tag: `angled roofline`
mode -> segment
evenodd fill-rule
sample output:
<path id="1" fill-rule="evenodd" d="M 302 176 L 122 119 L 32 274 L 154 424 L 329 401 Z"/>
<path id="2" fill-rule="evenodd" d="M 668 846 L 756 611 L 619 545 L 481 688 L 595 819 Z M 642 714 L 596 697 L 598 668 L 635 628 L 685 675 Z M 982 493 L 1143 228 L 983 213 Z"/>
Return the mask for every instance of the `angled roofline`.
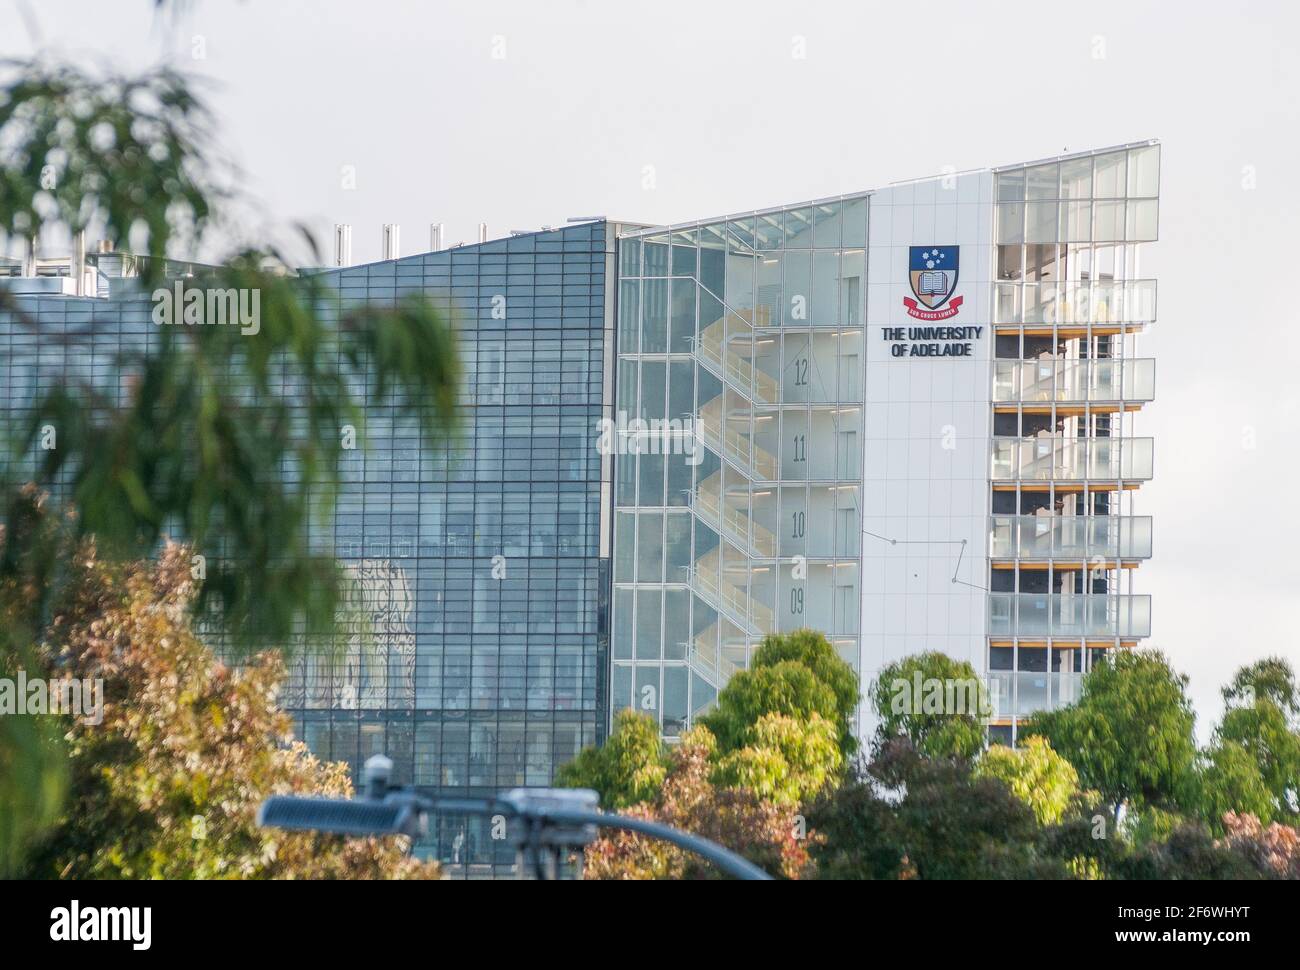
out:
<path id="1" fill-rule="evenodd" d="M 798 208 L 867 197 L 888 188 L 932 180 L 986 172 L 998 173 L 1052 162 L 1100 155 L 1159 144 L 1159 139 L 1148 139 L 1077 152 L 1060 154 L 1027 161 L 998 166 L 968 169 L 956 172 L 934 174 L 915 178 L 892 181 L 881 187 L 805 201 L 796 202 L 720 215 L 712 217 L 656 226 L 619 233 L 619 239 L 666 234 L 724 222 Z"/>
<path id="2" fill-rule="evenodd" d="M 390 259 L 380 259 L 340 266 L 298 267 L 300 273 L 317 277 L 333 273 L 340 273 L 385 264 L 399 264 L 429 257 L 471 252 L 488 245 L 507 244 L 518 239 L 562 232 L 572 229 L 600 224 L 607 225 L 615 221 L 602 217 L 595 219 L 588 219 L 525 232 L 516 232 L 483 241 L 465 242 L 461 244 L 448 246 L 441 249 L 416 252 Z"/>
<path id="3" fill-rule="evenodd" d="M 648 235 L 656 235 L 700 227 L 736 219 L 746 218 L 794 209 L 868 197 L 880 189 L 871 189 L 862 191 L 766 207 L 761 209 L 747 210 L 701 219 L 667 225 L 658 225 L 619 234 L 619 238 L 632 238 Z"/>
<path id="4" fill-rule="evenodd" d="M 1045 164 L 1112 153 L 1137 148 L 1148 147 L 1160 144 L 1158 137 L 1144 140 L 1119 144 L 1095 149 L 1059 154 L 1028 161 L 995 167 L 991 170 L 995 173 Z"/>

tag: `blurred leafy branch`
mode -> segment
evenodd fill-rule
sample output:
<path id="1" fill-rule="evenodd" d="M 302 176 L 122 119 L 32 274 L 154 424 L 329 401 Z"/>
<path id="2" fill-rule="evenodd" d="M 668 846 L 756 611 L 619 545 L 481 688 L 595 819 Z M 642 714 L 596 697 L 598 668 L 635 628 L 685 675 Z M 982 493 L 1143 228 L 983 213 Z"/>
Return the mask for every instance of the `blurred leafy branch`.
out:
<path id="1" fill-rule="evenodd" d="M 0 603 L 0 675 L 32 668 L 59 603 L 73 550 L 92 540 L 100 556 L 125 562 L 150 556 L 168 535 L 183 538 L 204 561 L 193 609 L 217 620 L 233 646 L 286 645 L 294 633 L 332 630 L 347 584 L 331 549 L 313 541 L 313 527 L 330 524 L 341 481 L 349 426 L 364 448 L 366 409 L 379 406 L 396 422 L 414 425 L 433 448 L 453 428 L 460 371 L 454 329 L 446 313 L 423 297 L 409 296 L 394 304 L 346 306 L 317 278 L 288 276 L 284 255 L 275 246 L 242 248 L 217 266 L 177 265 L 168 259 L 197 251 L 233 200 L 215 176 L 214 119 L 182 74 L 163 67 L 139 77 L 102 76 L 33 59 L 0 64 L 0 243 L 7 247 L 90 230 L 137 254 L 137 280 L 145 294 L 181 270 L 190 286 L 258 293 L 261 323 L 255 334 L 230 326 L 160 326 L 113 358 L 110 382 L 70 372 L 0 423 L 0 445 L 9 451 L 0 465 L 0 580 L 23 592 Z M 61 789 L 57 731 L 24 718 L 2 717 L 0 732 L 0 872 L 32 828 L 49 815 Z M 42 329 L 21 300 L 0 285 L 0 315 L 35 336 L 36 346 L 88 347 L 102 321 Z M 40 447 L 52 429 L 56 446 Z"/>
<path id="2" fill-rule="evenodd" d="M 182 75 L 166 67 L 140 77 L 93 77 L 75 67 L 8 60 L 0 64 L 7 77 L 0 94 L 0 231 L 10 238 L 33 240 L 45 229 L 62 228 L 74 233 L 98 225 L 105 238 L 153 257 L 145 263 L 144 283 L 161 280 L 169 244 L 189 236 L 192 244 L 202 234 L 222 196 L 204 160 L 212 154 L 213 118 Z"/>
<path id="3" fill-rule="evenodd" d="M 459 369 L 454 334 L 446 315 L 423 298 L 346 309 L 315 278 L 284 276 L 280 251 L 245 249 L 220 266 L 197 269 L 188 284 L 258 293 L 261 329 L 247 336 L 234 327 L 159 326 L 145 344 L 120 351 L 113 365 L 119 388 L 71 378 L 45 392 L 9 431 L 16 461 L 38 455 L 34 483 L 70 501 L 79 537 L 94 536 L 102 553 L 131 559 L 151 553 L 166 530 L 175 530 L 211 563 L 196 605 L 200 610 L 217 607 L 235 637 L 278 642 L 293 632 L 297 620 L 328 630 L 337 604 L 339 576 L 333 557 L 309 547 L 310 525 L 330 520 L 345 455 L 343 432 L 349 425 L 363 444 L 365 404 L 387 406 L 395 419 L 414 420 L 431 446 L 452 426 Z M 203 146 L 211 140 L 211 116 L 176 73 L 165 69 L 141 79 L 104 81 L 68 67 L 48 68 L 32 63 L 0 92 L 0 232 L 27 239 L 52 227 L 74 232 L 93 225 L 111 239 L 144 238 L 139 280 L 146 289 L 164 280 L 174 246 L 195 244 L 213 218 L 218 197 L 203 169 Z M 97 324 L 47 334 L 1 289 L 4 309 L 43 341 L 89 344 Z M 0 553 L 0 572 L 12 572 L 32 553 L 18 545 L 23 532 L 11 530 Z M 5 481 L 5 521 L 21 513 L 20 482 Z M 45 428 L 55 429 L 57 447 L 37 449 Z"/>

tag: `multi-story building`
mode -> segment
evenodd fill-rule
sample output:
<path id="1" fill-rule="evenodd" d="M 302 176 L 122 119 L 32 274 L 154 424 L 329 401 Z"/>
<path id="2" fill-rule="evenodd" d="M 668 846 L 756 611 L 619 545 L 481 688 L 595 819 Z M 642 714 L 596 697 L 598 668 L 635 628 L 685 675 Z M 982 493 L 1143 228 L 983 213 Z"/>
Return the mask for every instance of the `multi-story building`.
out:
<path id="1" fill-rule="evenodd" d="M 609 514 L 611 462 L 592 446 L 592 430 L 610 410 L 614 318 L 604 291 L 615 251 L 616 224 L 593 222 L 314 274 L 338 292 L 340 306 L 422 293 L 447 301 L 457 327 L 465 376 L 461 400 L 462 426 L 448 448 L 425 454 L 417 433 L 380 409 L 367 415 L 367 446 L 355 452 L 335 517 L 335 551 L 359 579 L 362 613 L 375 633 L 367 655 L 360 637 L 343 668 L 300 655 L 289 699 L 305 740 L 319 755 L 360 765 L 373 753 L 393 758 L 397 780 L 441 796 L 488 795 L 514 786 L 550 784 L 556 768 L 604 737 L 607 703 Z M 478 872 L 513 864 L 513 852 L 488 836 L 485 818 L 440 818 L 433 850 Z"/>
<path id="2" fill-rule="evenodd" d="M 324 655 L 297 645 L 282 702 L 292 714 L 297 732 L 320 757 L 361 765 L 372 754 L 384 752 L 394 760 L 394 778 L 432 795 L 473 797 L 523 785 L 548 785 L 557 767 L 603 737 L 607 715 L 609 511 L 612 463 L 593 446 L 592 431 L 612 408 L 613 318 L 605 288 L 614 258 L 617 225 L 596 221 L 363 265 L 309 271 L 324 293 L 317 311 L 328 316 L 364 300 L 387 303 L 414 292 L 447 301 L 457 325 L 464 376 L 458 434 L 447 446 L 428 452 L 417 429 L 385 405 L 368 405 L 363 437 L 348 455 L 333 524 L 313 540 L 334 551 L 356 583 L 356 631 L 339 650 Z M 112 374 L 117 353 L 157 340 L 149 294 L 134 284 L 130 258 L 92 253 L 88 283 L 68 263 L 44 262 L 33 275 L 4 279 L 44 333 L 91 326 L 90 341 L 45 341 L 0 313 L 0 380 L 5 408 L 15 413 L 70 373 L 95 378 L 113 396 L 127 393 Z M 475 873 L 513 865 L 513 851 L 489 838 L 479 817 L 441 818 L 429 849 Z"/>
<path id="3" fill-rule="evenodd" d="M 611 697 L 615 708 L 629 705 L 659 714 L 665 736 L 675 737 L 739 668 L 765 633 L 810 627 L 827 632 L 846 659 L 858 664 L 861 559 L 864 324 L 868 198 L 855 196 L 808 205 L 626 234 L 620 241 L 617 405 L 625 435 L 615 463 L 614 589 Z M 688 430 L 691 447 L 674 449 L 642 425 L 668 418 Z"/>
<path id="4" fill-rule="evenodd" d="M 1142 143 L 994 170 L 954 173 L 858 194 L 624 234 L 619 245 L 617 402 L 624 442 L 616 459 L 611 703 L 655 713 L 667 738 L 678 735 L 768 633 L 806 626 L 822 630 L 860 671 L 864 689 L 886 664 L 932 649 L 969 662 L 993 687 L 992 739 L 1012 741 L 1017 718 L 1075 697 L 1082 674 L 1107 650 L 1132 645 L 1149 633 L 1149 598 L 1132 592 L 1133 569 L 1151 553 L 1151 519 L 1135 515 L 1135 489 L 1151 476 L 1152 442 L 1132 431 L 1136 411 L 1153 396 L 1154 361 L 1137 357 L 1136 337 L 1154 318 L 1154 282 L 1139 275 L 1138 249 L 1156 236 L 1159 146 Z M 694 453 L 677 455 L 651 422 L 664 419 L 693 430 Z"/>
<path id="5" fill-rule="evenodd" d="M 1017 720 L 1036 710 L 1075 700 L 1083 673 L 1109 650 L 1133 646 L 1150 632 L 1150 596 L 1134 593 L 1134 572 L 1152 551 L 1152 519 L 1137 514 L 1137 491 L 1153 474 L 1153 441 L 1136 433 L 1136 413 L 1154 397 L 1155 360 L 1139 354 L 1138 337 L 1155 319 L 1156 283 L 1140 271 L 1141 245 L 1157 239 L 1160 148 L 1152 142 L 998 169 L 993 174 L 993 355 L 990 476 L 988 671 L 1002 701 L 992 735 L 1010 741 Z"/>
<path id="6" fill-rule="evenodd" d="M 371 409 L 326 541 L 357 579 L 366 630 L 335 663 L 298 653 L 286 699 L 301 734 L 319 755 L 357 765 L 381 750 L 395 760 L 397 778 L 432 794 L 470 795 L 551 782 L 556 767 L 605 735 L 612 713 L 628 705 L 654 715 L 667 739 L 679 736 L 770 631 L 823 630 L 868 685 L 888 662 L 931 649 L 968 661 L 995 689 L 991 739 L 1012 742 L 1018 718 L 1075 697 L 1082 674 L 1107 651 L 1134 645 L 1149 634 L 1150 599 L 1134 592 L 1134 571 L 1151 553 L 1151 518 L 1137 515 L 1137 488 L 1152 475 L 1152 442 L 1136 432 L 1137 411 L 1153 397 L 1154 361 L 1138 355 L 1138 335 L 1154 321 L 1155 283 L 1140 274 L 1138 250 L 1157 236 L 1159 145 L 1146 142 L 1015 166 L 946 175 L 823 200 L 658 228 L 598 221 L 357 266 L 310 271 L 331 294 L 321 313 L 418 292 L 446 300 L 458 320 L 466 376 L 461 434 L 448 448 L 426 454 L 417 431 L 380 405 Z M 90 347 L 56 352 L 0 314 L 0 407 L 20 411 L 37 391 L 73 372 L 107 378 L 120 347 L 151 340 L 149 297 L 121 276 L 130 261 L 99 253 L 91 270 L 30 261 L 7 267 L 9 285 L 43 330 L 95 324 Z M 468 871 L 495 872 L 513 860 L 474 820 L 445 819 L 428 849 Z"/>

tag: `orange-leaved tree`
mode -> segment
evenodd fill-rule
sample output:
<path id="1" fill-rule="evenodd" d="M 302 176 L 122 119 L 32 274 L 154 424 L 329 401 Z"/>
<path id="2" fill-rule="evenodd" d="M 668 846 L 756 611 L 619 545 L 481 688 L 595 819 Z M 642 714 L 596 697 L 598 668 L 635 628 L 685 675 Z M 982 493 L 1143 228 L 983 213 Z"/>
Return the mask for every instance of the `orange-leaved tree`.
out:
<path id="1" fill-rule="evenodd" d="M 352 792 L 346 764 L 319 762 L 302 743 L 291 741 L 289 719 L 275 704 L 284 669 L 278 652 L 259 654 L 237 670 L 222 663 L 194 632 L 190 608 L 194 594 L 190 549 L 169 543 L 155 562 L 118 564 L 100 560 L 87 542 L 76 553 L 61 605 L 39 650 L 45 674 L 102 682 L 102 709 L 77 717 L 62 715 L 70 759 L 68 799 L 57 822 L 32 846 L 26 862 L 28 876 L 76 878 L 436 878 L 438 865 L 409 858 L 402 837 L 357 839 L 259 828 L 255 821 L 257 806 L 271 793 L 347 796 Z"/>

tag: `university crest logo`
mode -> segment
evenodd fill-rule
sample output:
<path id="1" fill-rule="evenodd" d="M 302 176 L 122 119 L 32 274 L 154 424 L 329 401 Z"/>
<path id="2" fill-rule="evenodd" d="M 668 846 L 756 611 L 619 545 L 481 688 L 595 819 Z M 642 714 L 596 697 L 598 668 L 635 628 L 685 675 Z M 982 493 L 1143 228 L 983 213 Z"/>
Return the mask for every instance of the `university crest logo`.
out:
<path id="1" fill-rule="evenodd" d="M 959 246 L 914 246 L 909 248 L 909 280 L 915 299 L 903 298 L 907 313 L 914 318 L 927 321 L 944 320 L 957 314 L 964 300 L 960 296 L 950 300 L 957 284 L 959 265 Z"/>

